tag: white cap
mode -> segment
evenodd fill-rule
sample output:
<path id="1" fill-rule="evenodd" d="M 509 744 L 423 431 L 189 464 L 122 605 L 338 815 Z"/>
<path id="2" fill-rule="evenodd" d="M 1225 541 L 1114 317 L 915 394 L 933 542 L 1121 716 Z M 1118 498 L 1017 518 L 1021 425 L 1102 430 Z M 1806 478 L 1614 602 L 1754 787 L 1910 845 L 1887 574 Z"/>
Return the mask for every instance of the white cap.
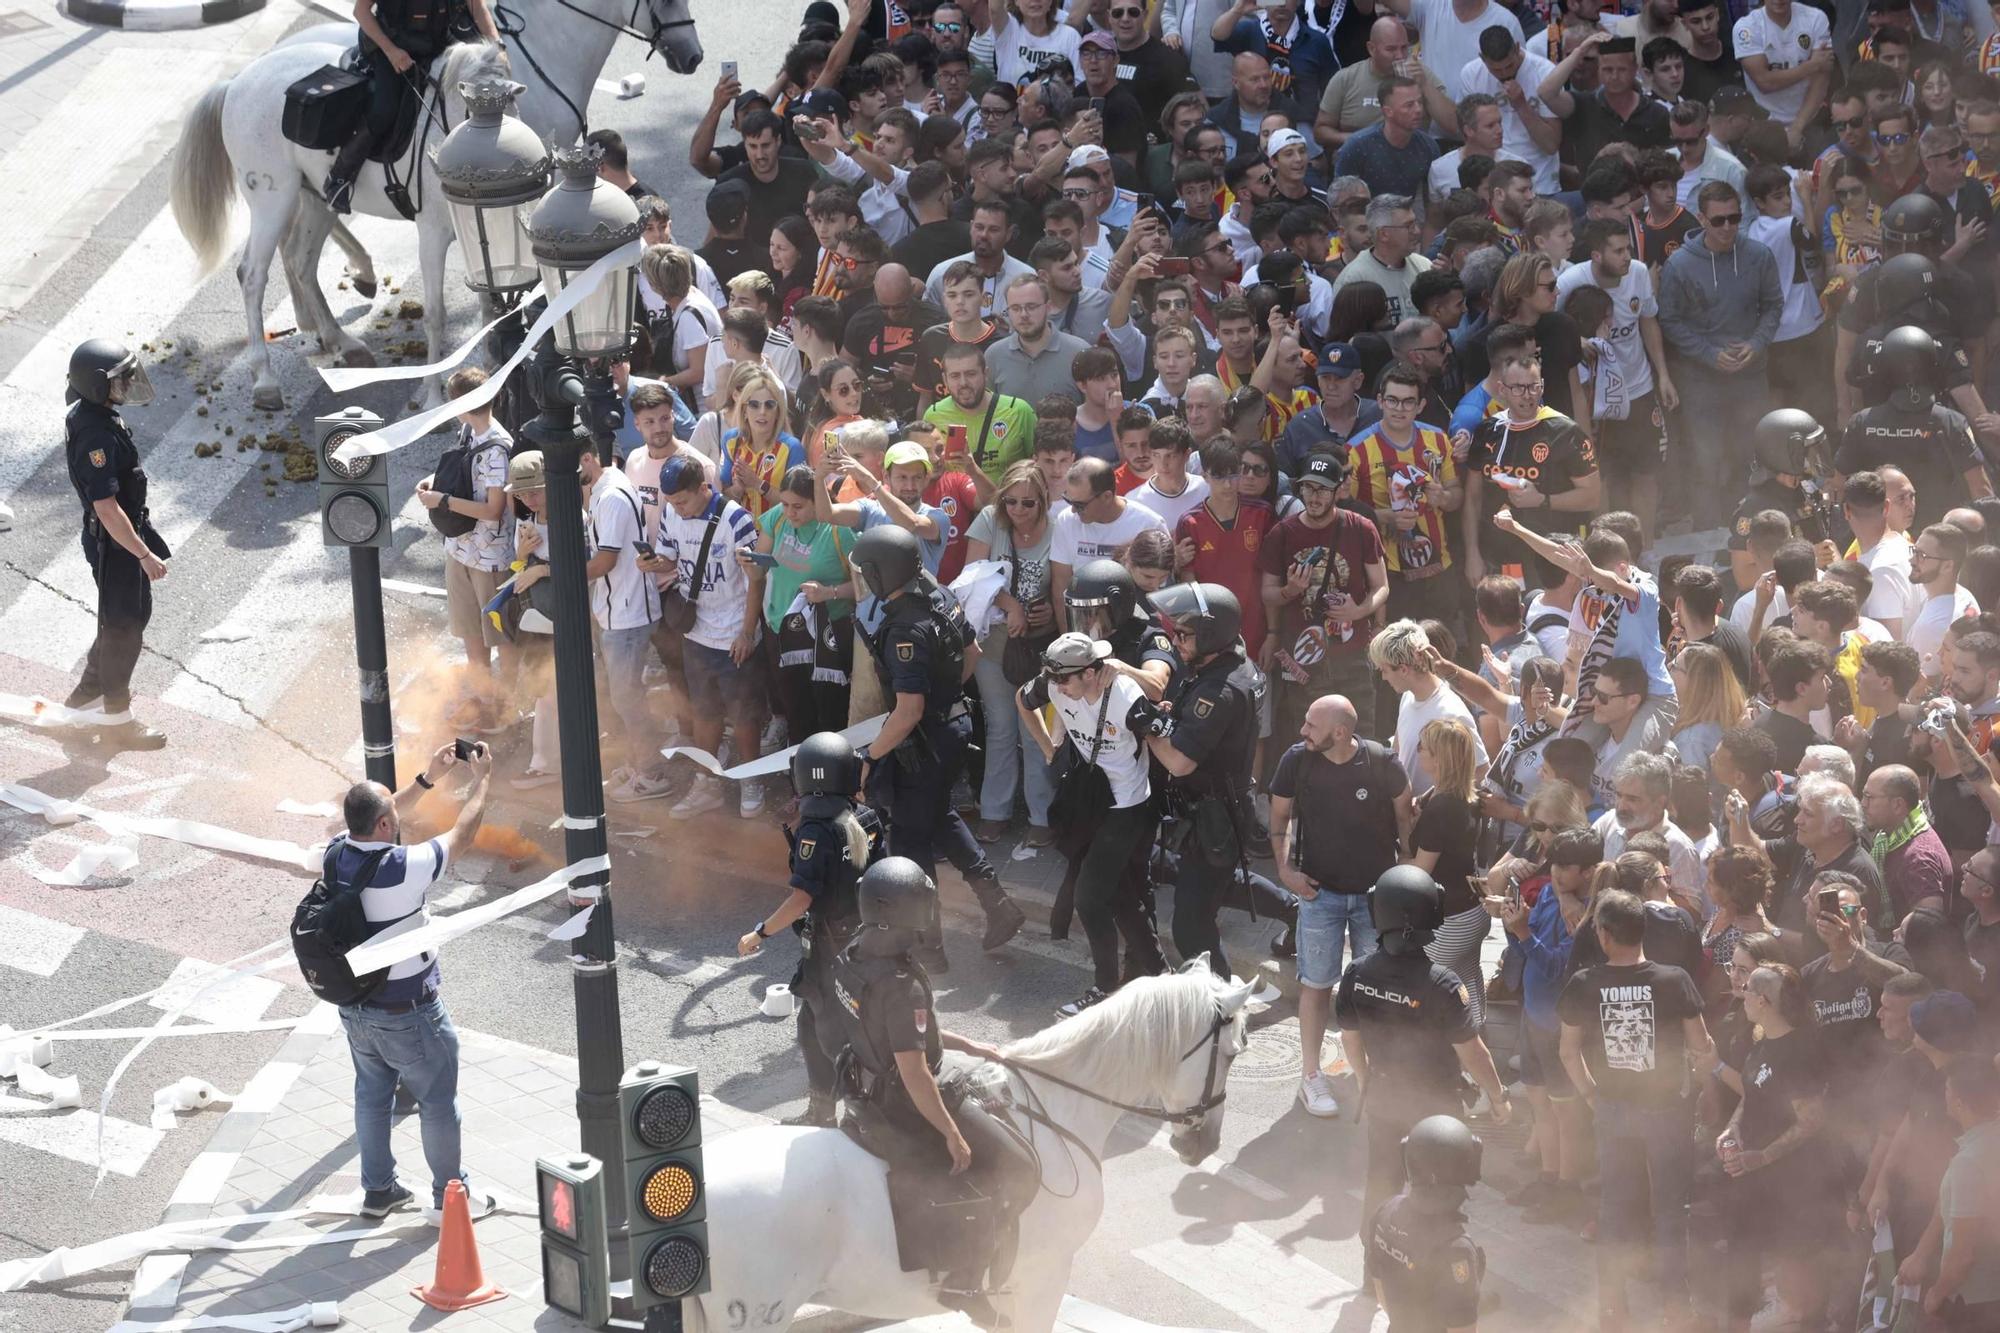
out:
<path id="1" fill-rule="evenodd" d="M 1109 161 L 1109 155 L 1103 147 L 1092 144 L 1082 144 L 1074 147 L 1067 160 L 1067 168 L 1072 169 Z"/>
<path id="2" fill-rule="evenodd" d="M 1310 153 L 1310 146 L 1304 136 L 1294 128 L 1283 128 L 1273 132 L 1268 140 L 1266 155 L 1273 158 L 1282 150 L 1293 146 L 1306 147 Z"/>

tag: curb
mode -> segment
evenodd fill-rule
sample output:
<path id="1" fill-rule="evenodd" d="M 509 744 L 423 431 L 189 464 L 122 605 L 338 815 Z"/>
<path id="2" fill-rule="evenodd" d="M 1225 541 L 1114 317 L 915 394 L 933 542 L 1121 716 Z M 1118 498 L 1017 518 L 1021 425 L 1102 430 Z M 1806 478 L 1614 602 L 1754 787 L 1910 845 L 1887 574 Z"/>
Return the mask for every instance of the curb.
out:
<path id="1" fill-rule="evenodd" d="M 267 0 L 60 0 L 58 7 L 63 14 L 80 22 L 122 29 L 156 31 L 198 28 L 228 22 L 262 10 Z"/>

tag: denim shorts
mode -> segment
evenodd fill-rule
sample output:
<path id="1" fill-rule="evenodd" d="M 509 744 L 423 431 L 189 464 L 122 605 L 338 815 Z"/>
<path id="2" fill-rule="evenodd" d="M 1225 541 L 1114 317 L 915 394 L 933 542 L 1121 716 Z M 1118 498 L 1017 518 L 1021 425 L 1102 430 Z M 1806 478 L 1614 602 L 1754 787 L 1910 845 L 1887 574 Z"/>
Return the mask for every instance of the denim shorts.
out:
<path id="1" fill-rule="evenodd" d="M 726 710 L 730 717 L 740 719 L 752 716 L 760 709 L 764 693 L 759 670 L 761 657 L 755 653 L 739 667 L 728 650 L 711 648 L 686 639 L 683 643 L 682 663 L 690 704 L 698 711 L 714 713 Z"/>
<path id="2" fill-rule="evenodd" d="M 1318 990 L 1335 987 L 1343 971 L 1343 955 L 1350 929 L 1354 936 L 1354 958 L 1358 958 L 1374 950 L 1378 938 L 1369 913 L 1368 896 L 1364 893 L 1340 893 L 1324 888 L 1314 899 L 1300 898 L 1296 931 L 1297 958 L 1296 967 L 1300 985 Z"/>

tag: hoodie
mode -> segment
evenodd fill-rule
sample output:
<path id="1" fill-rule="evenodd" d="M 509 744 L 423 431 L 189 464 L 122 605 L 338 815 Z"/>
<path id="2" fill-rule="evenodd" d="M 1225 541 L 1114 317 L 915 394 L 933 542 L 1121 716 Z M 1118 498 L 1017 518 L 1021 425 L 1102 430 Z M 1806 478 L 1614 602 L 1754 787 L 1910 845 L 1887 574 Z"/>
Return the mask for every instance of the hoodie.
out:
<path id="1" fill-rule="evenodd" d="M 1659 322 L 1666 339 L 1680 357 L 1714 372 L 1720 352 L 1730 343 L 1745 342 L 1754 346 L 1757 352 L 1745 370 L 1760 365 L 1777 330 L 1784 305 L 1775 256 L 1768 247 L 1740 236 L 1733 250 L 1719 253 L 1708 248 L 1706 230 L 1692 235 L 1661 267 L 1658 292 Z"/>

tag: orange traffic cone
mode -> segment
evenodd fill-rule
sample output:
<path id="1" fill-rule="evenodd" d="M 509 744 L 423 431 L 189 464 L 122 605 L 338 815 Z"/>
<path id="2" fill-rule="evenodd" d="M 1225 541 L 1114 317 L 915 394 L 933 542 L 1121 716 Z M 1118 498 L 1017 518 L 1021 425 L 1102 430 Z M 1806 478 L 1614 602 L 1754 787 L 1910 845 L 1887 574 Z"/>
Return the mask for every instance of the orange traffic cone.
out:
<path id="1" fill-rule="evenodd" d="M 433 1282 L 414 1289 L 414 1293 L 426 1304 L 440 1311 L 453 1312 L 505 1298 L 507 1292 L 485 1280 L 477 1250 L 466 1190 L 461 1181 L 455 1179 L 448 1184 L 444 1201 L 442 1227 Z"/>

